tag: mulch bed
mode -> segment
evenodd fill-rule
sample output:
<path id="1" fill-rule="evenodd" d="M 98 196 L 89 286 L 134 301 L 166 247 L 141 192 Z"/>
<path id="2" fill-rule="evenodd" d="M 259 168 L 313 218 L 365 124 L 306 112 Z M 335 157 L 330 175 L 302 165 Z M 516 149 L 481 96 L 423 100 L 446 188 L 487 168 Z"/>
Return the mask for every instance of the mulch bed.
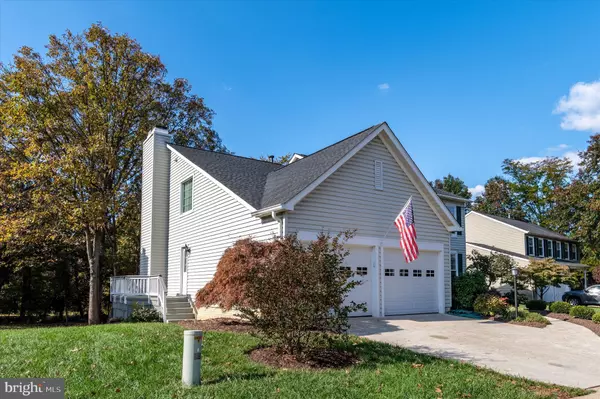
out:
<path id="1" fill-rule="evenodd" d="M 348 367 L 358 363 L 358 358 L 355 354 L 344 351 L 332 349 L 317 349 L 308 354 L 302 359 L 298 359 L 293 355 L 279 353 L 274 347 L 262 347 L 252 350 L 248 355 L 253 361 L 277 368 L 288 369 L 336 369 Z"/>
<path id="2" fill-rule="evenodd" d="M 600 336 L 600 324 L 596 323 L 591 320 L 582 319 L 574 318 L 566 314 L 554 313 L 550 313 L 546 314 L 546 316 L 579 325 L 589 329 L 596 334 Z"/>
<path id="3" fill-rule="evenodd" d="M 225 332 L 247 333 L 251 333 L 255 331 L 251 324 L 243 320 L 232 318 L 213 318 L 215 319 L 199 320 L 190 320 L 177 322 L 179 325 L 188 330 L 216 331 Z"/>

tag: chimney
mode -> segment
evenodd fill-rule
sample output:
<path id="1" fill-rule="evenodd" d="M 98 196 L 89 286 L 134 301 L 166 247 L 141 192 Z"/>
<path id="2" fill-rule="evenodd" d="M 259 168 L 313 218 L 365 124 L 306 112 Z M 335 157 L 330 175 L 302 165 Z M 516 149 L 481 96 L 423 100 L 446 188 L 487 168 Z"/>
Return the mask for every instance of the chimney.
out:
<path id="1" fill-rule="evenodd" d="M 143 144 L 142 163 L 142 191 L 141 218 L 140 275 L 159 275 L 166 276 L 167 265 L 169 214 L 170 150 L 166 147 L 171 141 L 172 137 L 164 127 L 155 127 L 149 133 Z"/>

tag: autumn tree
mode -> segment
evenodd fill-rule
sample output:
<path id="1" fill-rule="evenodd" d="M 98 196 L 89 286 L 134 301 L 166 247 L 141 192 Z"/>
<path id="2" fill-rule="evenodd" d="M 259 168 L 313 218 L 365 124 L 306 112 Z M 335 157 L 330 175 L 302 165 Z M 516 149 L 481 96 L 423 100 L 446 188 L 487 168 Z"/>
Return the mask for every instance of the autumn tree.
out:
<path id="1" fill-rule="evenodd" d="M 100 322 L 101 268 L 108 242 L 111 248 L 119 243 L 117 231 L 126 221 L 125 215 L 138 212 L 141 174 L 141 147 L 148 131 L 155 125 L 167 126 L 177 143 L 213 150 L 224 150 L 219 137 L 212 127 L 213 111 L 206 106 L 202 98 L 191 94 L 191 86 L 183 79 L 167 80 L 167 71 L 158 56 L 144 52 L 138 42 L 124 34 L 113 34 L 99 24 L 95 24 L 79 35 L 68 31 L 62 36 L 50 35 L 45 56 L 28 47 L 23 47 L 15 54 L 11 65 L 0 65 L 0 181 L 17 183 L 6 195 L 18 197 L 26 194 L 31 201 L 25 206 L 0 214 L 0 241 L 26 235 L 29 222 L 41 217 L 59 218 L 80 237 L 85 247 L 89 272 L 89 297 L 88 320 L 91 325 Z"/>
<path id="2" fill-rule="evenodd" d="M 582 244 L 583 262 L 590 265 L 600 266 L 600 133 L 589 138 L 587 149 L 579 154 L 581 159 L 580 167 L 578 173 L 568 186 L 559 188 L 556 193 L 556 205 L 553 209 L 551 215 L 559 230 L 570 235 Z"/>
<path id="3" fill-rule="evenodd" d="M 463 180 L 450 174 L 449 174 L 441 179 L 437 179 L 431 183 L 432 187 L 443 190 L 449 192 L 466 199 L 470 199 L 471 195 L 466 184 L 465 184 Z"/>
<path id="4" fill-rule="evenodd" d="M 488 180 L 485 185 L 483 194 L 476 198 L 472 206 L 472 210 L 484 213 L 504 217 L 518 219 L 525 219 L 525 213 L 520 205 L 513 197 L 510 182 L 506 179 L 500 176 L 496 176 Z"/>

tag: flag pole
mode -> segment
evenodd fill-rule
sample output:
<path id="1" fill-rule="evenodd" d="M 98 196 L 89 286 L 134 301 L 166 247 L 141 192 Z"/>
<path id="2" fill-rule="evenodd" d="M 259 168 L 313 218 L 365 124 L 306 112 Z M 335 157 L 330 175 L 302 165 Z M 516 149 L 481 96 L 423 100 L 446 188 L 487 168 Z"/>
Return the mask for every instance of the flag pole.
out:
<path id="1" fill-rule="evenodd" d="M 395 218 L 394 220 L 390 225 L 387 230 L 383 238 L 383 240 L 385 240 L 390 231 L 392 227 L 395 223 Z M 412 195 L 411 195 L 401 210 L 400 213 L 406 208 L 412 199 Z"/>

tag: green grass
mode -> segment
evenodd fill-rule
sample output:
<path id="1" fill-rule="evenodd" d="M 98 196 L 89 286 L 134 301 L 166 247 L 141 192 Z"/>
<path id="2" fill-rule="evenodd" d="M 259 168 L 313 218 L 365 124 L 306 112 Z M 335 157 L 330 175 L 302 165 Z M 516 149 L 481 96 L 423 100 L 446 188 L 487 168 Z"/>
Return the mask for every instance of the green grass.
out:
<path id="1" fill-rule="evenodd" d="M 244 334 L 209 332 L 205 334 L 203 358 L 203 386 L 185 389 L 181 386 L 182 328 L 176 325 L 155 323 L 151 324 L 121 324 L 86 327 L 73 327 L 0 330 L 0 377 L 61 377 L 66 379 L 67 398 L 257 398 L 274 397 L 297 398 L 454 398 L 539 398 L 552 396 L 536 396 L 530 390 L 532 386 L 549 387 L 542 384 L 507 376 L 459 362 L 429 357 L 388 345 L 356 338 L 353 346 L 363 361 L 359 365 L 343 370 L 313 371 L 278 370 L 251 362 L 245 353 L 260 343 L 257 338 Z M 572 396 L 584 394 L 581 389 L 559 388 Z M 545 389 L 546 395 L 554 393 Z"/>

